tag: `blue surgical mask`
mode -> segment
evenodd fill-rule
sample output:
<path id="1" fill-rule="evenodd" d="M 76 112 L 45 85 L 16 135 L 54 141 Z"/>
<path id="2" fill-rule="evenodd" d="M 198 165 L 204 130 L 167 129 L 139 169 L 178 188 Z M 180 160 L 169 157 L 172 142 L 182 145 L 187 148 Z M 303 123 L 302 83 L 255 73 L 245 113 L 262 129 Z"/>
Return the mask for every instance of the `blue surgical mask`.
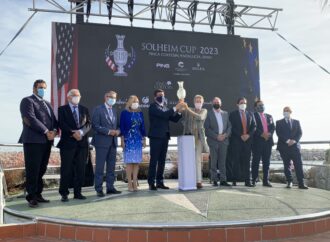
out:
<path id="1" fill-rule="evenodd" d="M 110 106 L 111 106 L 115 105 L 116 101 L 116 99 L 110 98 L 107 100 L 107 104 Z"/>
<path id="2" fill-rule="evenodd" d="M 163 96 L 159 96 L 154 99 L 157 101 L 157 102 L 162 104 L 165 100 L 165 97 Z"/>
<path id="3" fill-rule="evenodd" d="M 43 98 L 45 93 L 45 89 L 43 88 L 38 88 L 37 91 L 37 95 L 41 98 Z"/>

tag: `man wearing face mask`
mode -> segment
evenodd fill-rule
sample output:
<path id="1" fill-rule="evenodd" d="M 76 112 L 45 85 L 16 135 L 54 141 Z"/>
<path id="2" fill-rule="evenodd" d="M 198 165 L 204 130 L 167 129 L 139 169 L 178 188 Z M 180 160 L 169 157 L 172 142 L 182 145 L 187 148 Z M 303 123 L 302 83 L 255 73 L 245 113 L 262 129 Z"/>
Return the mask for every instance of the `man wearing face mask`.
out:
<path id="1" fill-rule="evenodd" d="M 71 181 L 73 181 L 74 195 L 74 199 L 86 199 L 86 197 L 81 194 L 81 188 L 83 185 L 85 172 L 85 168 L 87 161 L 89 147 L 88 140 L 88 133 L 91 128 L 91 122 L 89 112 L 87 108 L 79 104 L 81 96 L 78 89 L 71 89 L 67 94 L 68 104 L 58 108 L 58 117 L 59 127 L 61 130 L 61 137 L 57 146 L 60 150 L 61 162 L 61 169 L 60 171 L 61 175 L 59 192 L 62 197 L 61 202 L 68 202 L 69 188 Z"/>
<path id="2" fill-rule="evenodd" d="M 43 182 L 42 178 L 46 171 L 53 142 L 54 139 L 57 134 L 58 125 L 52 108 L 49 102 L 44 100 L 45 91 L 47 87 L 45 80 L 35 80 L 33 87 L 33 95 L 23 98 L 20 104 L 20 110 L 23 123 L 23 130 L 18 143 L 23 143 L 24 155 L 25 163 L 27 200 L 30 207 L 37 207 L 39 203 L 46 203 L 50 201 L 43 198 L 41 194 L 43 190 Z"/>
<path id="3" fill-rule="evenodd" d="M 261 100 L 257 100 L 254 105 L 256 111 L 254 115 L 256 123 L 256 130 L 254 134 L 253 139 L 252 151 L 253 155 L 251 168 L 252 172 L 252 185 L 254 186 L 256 185 L 256 181 L 258 177 L 259 171 L 259 166 L 260 160 L 262 160 L 263 174 L 263 186 L 272 187 L 269 181 L 269 169 L 272 146 L 274 145 L 273 138 L 273 134 L 275 130 L 275 127 L 273 119 L 271 115 L 264 113 L 265 108 L 264 104 Z"/>
<path id="4" fill-rule="evenodd" d="M 294 165 L 298 182 L 298 187 L 301 189 L 309 189 L 305 185 L 303 179 L 304 177 L 303 172 L 303 168 L 300 150 L 300 144 L 299 142 L 302 136 L 302 132 L 301 127 L 299 121 L 291 118 L 292 111 L 290 107 L 284 107 L 283 114 L 284 118 L 276 122 L 276 133 L 278 137 L 277 149 L 280 153 L 284 166 L 284 171 L 287 181 L 287 188 L 292 188 L 292 176 L 290 166 L 290 161 L 292 160 Z"/>
<path id="5" fill-rule="evenodd" d="M 210 160 L 211 158 L 210 167 L 211 181 L 213 182 L 213 186 L 218 186 L 219 177 L 217 171 L 218 169 L 220 173 L 220 186 L 231 186 L 227 183 L 226 164 L 227 150 L 229 142 L 228 138 L 231 134 L 231 124 L 229 120 L 229 116 L 227 112 L 221 109 L 221 99 L 215 96 L 212 102 L 214 108 L 208 112 L 207 117 L 204 124 L 206 137 L 207 137 L 207 142 L 209 146 L 210 150 Z"/>
<path id="6" fill-rule="evenodd" d="M 95 108 L 92 117 L 92 127 L 95 132 L 92 139 L 92 144 L 95 148 L 96 152 L 95 182 L 95 189 L 98 197 L 104 197 L 105 195 L 102 188 L 104 172 L 104 167 L 106 164 L 106 194 L 118 194 L 122 192 L 118 190 L 114 187 L 115 177 L 116 152 L 118 144 L 117 142 L 117 138 L 120 134 L 120 129 L 119 120 L 116 109 L 114 106 L 116 102 L 117 93 L 113 91 L 108 91 L 104 96 L 105 103 Z"/>
<path id="7" fill-rule="evenodd" d="M 164 92 L 161 88 L 154 91 L 154 96 L 155 102 L 150 104 L 149 109 L 149 122 L 150 124 L 148 136 L 150 140 L 150 161 L 148 175 L 149 190 L 166 189 L 170 188 L 164 185 L 164 180 L 163 176 L 165 165 L 165 161 L 167 152 L 168 144 L 170 137 L 169 121 L 178 122 L 182 116 L 179 112 L 186 108 L 187 108 L 187 104 L 183 102 L 179 102 L 175 107 L 168 109 L 165 103 L 165 99 Z M 156 181 L 156 187 L 155 184 L 155 179 Z"/>
<path id="8" fill-rule="evenodd" d="M 245 181 L 245 186 L 249 187 L 253 186 L 250 180 L 250 163 L 252 143 L 253 137 L 255 130 L 255 120 L 253 114 L 246 110 L 247 102 L 246 98 L 242 97 L 237 100 L 237 104 L 238 110 L 231 112 L 229 119 L 232 125 L 232 133 L 230 141 L 232 160 L 233 174 L 233 186 L 236 186 L 236 182 L 242 179 Z"/>

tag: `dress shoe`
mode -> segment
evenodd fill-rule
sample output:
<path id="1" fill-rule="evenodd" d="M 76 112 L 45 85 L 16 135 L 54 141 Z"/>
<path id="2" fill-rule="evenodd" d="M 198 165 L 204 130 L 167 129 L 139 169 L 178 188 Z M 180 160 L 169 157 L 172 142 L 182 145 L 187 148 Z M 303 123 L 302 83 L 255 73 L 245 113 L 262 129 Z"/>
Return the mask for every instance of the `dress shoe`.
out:
<path id="1" fill-rule="evenodd" d="M 306 185 L 302 184 L 297 187 L 300 189 L 308 189 L 308 187 Z"/>
<path id="2" fill-rule="evenodd" d="M 199 181 L 196 185 L 197 189 L 202 189 L 203 187 L 202 183 L 200 182 Z"/>
<path id="3" fill-rule="evenodd" d="M 232 186 L 237 186 L 237 185 L 236 181 L 233 181 L 232 184 Z"/>
<path id="4" fill-rule="evenodd" d="M 287 184 L 286 188 L 292 188 L 293 184 L 291 181 L 289 182 L 287 182 Z"/>
<path id="5" fill-rule="evenodd" d="M 272 187 L 272 184 L 269 182 L 265 182 L 264 181 L 263 186 L 268 187 Z"/>
<path id="6" fill-rule="evenodd" d="M 156 187 L 160 189 L 166 189 L 166 190 L 170 188 L 168 187 L 163 184 L 158 184 Z"/>
<path id="7" fill-rule="evenodd" d="M 38 203 L 48 203 L 51 201 L 47 199 L 44 199 L 41 195 L 37 197 L 36 200 Z"/>
<path id="8" fill-rule="evenodd" d="M 97 191 L 97 196 L 100 197 L 104 197 L 105 195 L 103 191 L 99 191 L 98 193 Z"/>
<path id="9" fill-rule="evenodd" d="M 63 202 L 68 202 L 69 200 L 67 195 L 62 195 L 61 200 Z"/>
<path id="10" fill-rule="evenodd" d="M 116 190 L 114 187 L 113 189 L 107 190 L 107 194 L 120 194 L 123 192 Z"/>
<path id="11" fill-rule="evenodd" d="M 245 182 L 245 186 L 248 187 L 254 187 L 253 183 L 252 185 L 251 182 Z"/>
<path id="12" fill-rule="evenodd" d="M 221 181 L 223 182 L 220 182 L 220 186 L 226 186 L 230 187 L 231 185 L 225 181 Z"/>
<path id="13" fill-rule="evenodd" d="M 85 200 L 86 198 L 86 196 L 84 196 L 81 194 L 76 194 L 75 196 L 74 194 L 74 199 Z"/>
<path id="14" fill-rule="evenodd" d="M 252 180 L 251 184 L 255 187 L 257 182 L 255 181 L 257 180 Z"/>
<path id="15" fill-rule="evenodd" d="M 157 191 L 157 187 L 153 184 L 149 185 L 149 190 L 155 191 L 156 189 Z"/>
<path id="16" fill-rule="evenodd" d="M 217 187 L 218 185 L 217 181 L 213 181 L 212 187 L 213 186 Z"/>
<path id="17" fill-rule="evenodd" d="M 38 202 L 34 199 L 28 201 L 28 206 L 32 208 L 34 208 L 38 207 Z"/>

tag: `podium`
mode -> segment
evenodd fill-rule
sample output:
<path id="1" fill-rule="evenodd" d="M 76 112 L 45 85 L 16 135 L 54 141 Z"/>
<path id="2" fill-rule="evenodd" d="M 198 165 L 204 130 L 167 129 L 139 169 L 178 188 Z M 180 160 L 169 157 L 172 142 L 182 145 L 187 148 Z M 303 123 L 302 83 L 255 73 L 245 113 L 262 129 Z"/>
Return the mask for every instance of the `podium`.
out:
<path id="1" fill-rule="evenodd" d="M 195 143 L 194 136 L 192 135 L 181 135 L 183 136 L 178 136 L 178 170 L 179 186 L 179 190 L 196 190 L 196 174 L 195 151 Z"/>

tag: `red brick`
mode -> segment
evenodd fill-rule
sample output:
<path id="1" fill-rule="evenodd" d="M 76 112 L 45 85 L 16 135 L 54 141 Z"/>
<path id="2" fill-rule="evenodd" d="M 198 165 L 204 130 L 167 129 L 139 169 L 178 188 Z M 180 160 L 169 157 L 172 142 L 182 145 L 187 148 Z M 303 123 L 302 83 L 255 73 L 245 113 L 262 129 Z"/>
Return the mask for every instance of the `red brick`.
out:
<path id="1" fill-rule="evenodd" d="M 187 231 L 168 231 L 168 242 L 188 242 L 189 240 L 189 235 Z"/>
<path id="2" fill-rule="evenodd" d="M 288 238 L 292 237 L 291 229 L 291 225 L 278 225 L 277 228 L 277 238 Z"/>
<path id="3" fill-rule="evenodd" d="M 19 238 L 23 237 L 23 226 L 21 225 L 2 225 L 4 226 L 0 226 L 0 238 Z"/>
<path id="4" fill-rule="evenodd" d="M 36 230 L 36 225 L 35 223 L 33 224 L 29 224 L 23 225 L 23 236 L 33 236 L 37 234 L 36 232 L 37 228 Z"/>
<path id="5" fill-rule="evenodd" d="M 310 235 L 314 233 L 315 233 L 315 224 L 312 220 L 312 222 L 306 222 L 302 224 L 303 226 L 303 235 Z"/>
<path id="6" fill-rule="evenodd" d="M 190 231 L 190 240 L 188 241 L 193 242 L 208 242 L 209 240 L 209 230 L 205 229 L 204 230 L 202 229 L 197 229 L 199 230 L 194 230 Z"/>
<path id="7" fill-rule="evenodd" d="M 259 227 L 248 227 L 246 228 L 245 229 L 245 241 L 257 241 L 261 240 L 261 228 Z"/>
<path id="8" fill-rule="evenodd" d="M 66 226 L 62 225 L 61 227 L 60 236 L 61 239 L 73 239 L 73 240 L 75 239 L 76 231 L 76 230 L 74 226 Z"/>
<path id="9" fill-rule="evenodd" d="M 98 242 L 104 242 L 109 240 L 109 230 L 107 229 L 96 229 L 94 230 L 93 241 Z"/>
<path id="10" fill-rule="evenodd" d="M 327 230 L 330 230 L 330 218 L 328 218 L 326 223 L 327 225 Z"/>
<path id="11" fill-rule="evenodd" d="M 272 226 L 266 226 L 262 228 L 262 240 L 273 240 L 277 238 L 276 233 L 276 226 L 270 225 Z"/>
<path id="12" fill-rule="evenodd" d="M 93 237 L 93 230 L 95 229 L 88 227 L 77 227 L 76 230 L 76 240 L 87 241 L 92 241 Z"/>
<path id="13" fill-rule="evenodd" d="M 128 240 L 128 230 L 111 230 L 110 235 L 110 242 L 127 242 Z"/>
<path id="14" fill-rule="evenodd" d="M 221 228 L 217 229 L 210 229 L 209 232 L 209 238 L 211 242 L 226 242 L 227 240 L 226 233 L 225 229 Z"/>
<path id="15" fill-rule="evenodd" d="M 315 232 L 317 233 L 321 233 L 327 231 L 327 230 L 326 220 L 325 219 L 321 219 L 316 221 L 315 222 Z"/>
<path id="16" fill-rule="evenodd" d="M 129 240 L 127 241 L 132 242 L 147 242 L 147 232 L 144 230 L 129 230 Z"/>
<path id="17" fill-rule="evenodd" d="M 244 242 L 244 228 L 228 228 L 226 229 L 227 241 L 234 242 Z"/>
<path id="18" fill-rule="evenodd" d="M 46 224 L 46 237 L 48 237 L 59 238 L 60 236 L 60 226 L 55 224 Z"/>
<path id="19" fill-rule="evenodd" d="M 292 237 L 297 237 L 302 235 L 303 234 L 302 223 L 293 223 L 295 224 L 291 224 L 291 231 Z"/>
<path id="20" fill-rule="evenodd" d="M 147 232 L 148 236 L 148 242 L 167 242 L 167 232 L 164 231 L 150 230 Z"/>
<path id="21" fill-rule="evenodd" d="M 37 223 L 37 235 L 45 237 L 43 236 L 46 236 L 46 224 L 42 223 Z"/>

